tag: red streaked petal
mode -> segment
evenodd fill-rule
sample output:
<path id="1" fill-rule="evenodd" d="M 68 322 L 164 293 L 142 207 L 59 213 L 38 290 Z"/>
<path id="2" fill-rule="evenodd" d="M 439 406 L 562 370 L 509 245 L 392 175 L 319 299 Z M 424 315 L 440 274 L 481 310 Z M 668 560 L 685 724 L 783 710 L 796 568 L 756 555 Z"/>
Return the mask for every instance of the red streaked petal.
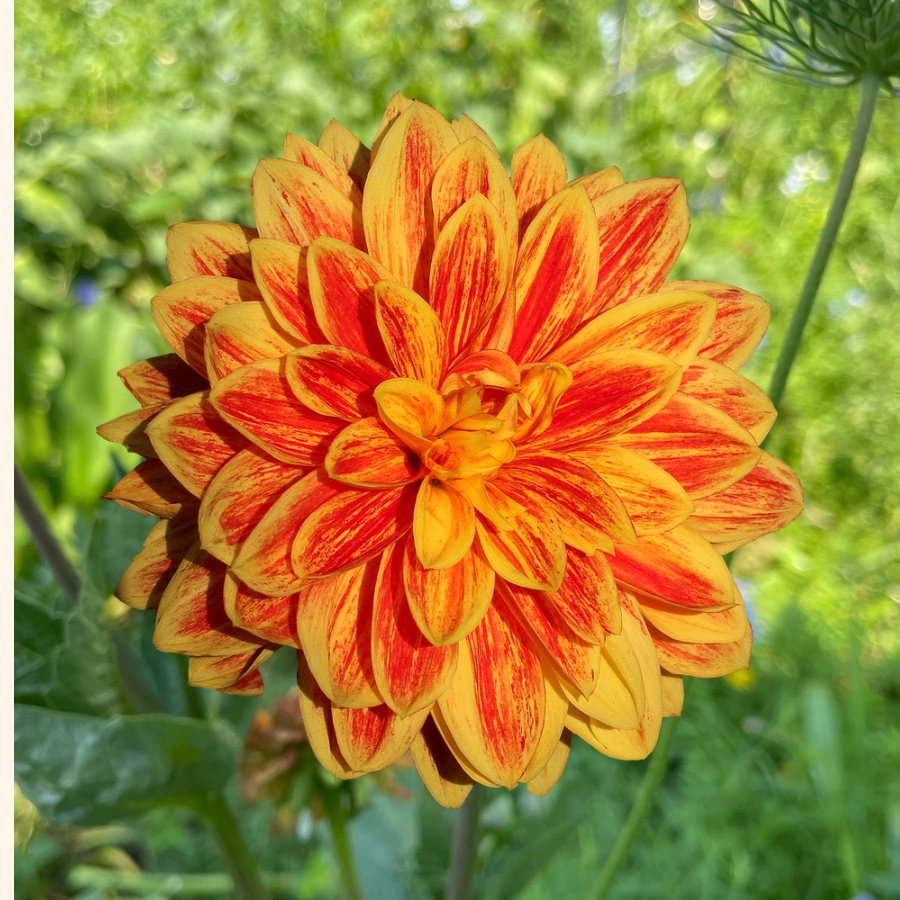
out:
<path id="1" fill-rule="evenodd" d="M 566 563 L 566 548 L 561 529 L 553 516 L 545 509 L 537 507 L 528 510 L 512 519 L 512 530 L 500 531 L 493 525 L 479 519 L 476 526 L 481 547 L 490 564 L 503 579 L 520 586 L 542 590 L 557 590 L 562 582 Z"/>
<path id="2" fill-rule="evenodd" d="M 640 723 L 647 702 L 646 687 L 639 656 L 629 636 L 624 633 L 624 617 L 623 613 L 623 633 L 610 636 L 601 650 L 600 670 L 594 690 L 587 696 L 561 678 L 559 682 L 560 688 L 575 709 L 594 720 L 616 728 L 636 728 Z"/>
<path id="3" fill-rule="evenodd" d="M 321 236 L 333 237 L 359 247 L 365 247 L 360 206 L 341 192 L 319 173 L 299 163 L 280 159 L 264 159 L 259 162 L 252 179 L 252 194 L 255 220 L 261 237 L 282 240 L 304 246 Z"/>
<path id="4" fill-rule="evenodd" d="M 614 436 L 614 445 L 638 452 L 677 479 L 692 500 L 707 496 L 725 488 L 747 474 L 756 466 L 762 454 L 751 434 L 724 413 L 693 397 L 678 393 L 671 398 L 666 406 L 647 419 L 635 425 L 631 432 Z"/>
<path id="5" fill-rule="evenodd" d="M 297 347 L 300 342 L 282 330 L 263 302 L 244 302 L 225 307 L 214 314 L 205 326 L 205 359 L 208 376 L 212 384 L 236 369 L 250 362 L 279 357 Z"/>
<path id="6" fill-rule="evenodd" d="M 236 279 L 211 276 L 200 276 L 171 285 L 152 298 L 151 305 L 154 320 L 161 334 L 172 349 L 202 376 L 206 376 L 205 347 L 205 326 L 214 313 L 227 306 L 243 300 L 261 300 L 261 295 L 254 284 Z"/>
<path id="7" fill-rule="evenodd" d="M 294 594 L 283 597 L 270 597 L 255 591 L 229 572 L 226 576 L 223 599 L 225 609 L 231 621 L 238 627 L 269 643 L 296 648 L 300 647 L 297 619 L 299 604 L 299 594 Z"/>
<path id="8" fill-rule="evenodd" d="M 196 221 L 177 224 L 171 227 L 166 235 L 167 264 L 172 283 L 199 276 L 218 276 L 253 281 L 253 276 L 249 252 L 249 241 L 259 236 L 256 230 L 231 223 L 212 221 Z"/>
<path id="9" fill-rule="evenodd" d="M 519 419 L 513 439 L 517 444 L 527 443 L 545 432 L 549 427 L 558 404 L 564 392 L 572 386 L 573 374 L 567 367 L 560 364 L 550 363 L 531 366 L 523 376 L 519 391 L 527 400 L 531 408 L 530 415 L 526 416 L 524 408 L 520 413 Z"/>
<path id="10" fill-rule="evenodd" d="M 371 156 L 373 161 L 379 150 L 386 134 L 397 121 L 401 113 L 415 102 L 398 91 L 390 99 L 372 141 L 372 147 Z"/>
<path id="11" fill-rule="evenodd" d="M 345 347 L 390 367 L 390 362 L 378 329 L 375 304 L 375 286 L 377 282 L 393 277 L 389 271 L 369 255 L 337 240 L 321 239 L 311 245 L 308 256 L 309 290 L 317 321 L 328 342 Z"/>
<path id="12" fill-rule="evenodd" d="M 683 676 L 672 673 L 662 669 L 661 673 L 662 703 L 662 713 L 663 717 L 681 716 L 684 699 L 684 691 Z"/>
<path id="13" fill-rule="evenodd" d="M 385 134 L 373 161 L 366 185 L 363 206 L 366 239 L 371 254 L 390 271 L 394 279 L 427 298 L 429 272 L 435 239 L 431 203 L 431 186 L 436 170 L 446 156 L 459 142 L 447 121 L 431 107 L 419 102 L 412 102 L 403 111 Z"/>
<path id="14" fill-rule="evenodd" d="M 124 414 L 97 427 L 97 434 L 108 441 L 122 444 L 128 451 L 150 458 L 158 458 L 158 453 L 152 444 L 147 432 L 149 425 L 158 414 L 167 408 L 169 404 L 163 403 L 153 406 L 143 407 Z"/>
<path id="15" fill-rule="evenodd" d="M 463 143 L 474 137 L 481 141 L 493 154 L 499 158 L 499 152 L 494 143 L 485 130 L 475 122 L 467 114 L 462 114 L 459 120 L 451 120 L 451 126 L 459 139 Z"/>
<path id="16" fill-rule="evenodd" d="M 284 159 L 299 163 L 313 170 L 322 176 L 342 194 L 353 201 L 354 205 L 361 208 L 361 192 L 350 176 L 349 172 L 320 148 L 303 138 L 289 132 L 285 138 L 283 152 Z"/>
<path id="17" fill-rule="evenodd" d="M 600 262 L 598 279 L 592 303 L 584 311 L 583 319 L 591 318 L 595 314 L 632 298 L 647 295 L 659 290 L 685 243 L 689 227 L 687 200 L 682 182 L 671 178 L 652 178 L 622 185 L 603 194 L 593 201 L 599 237 Z"/>
<path id="18" fill-rule="evenodd" d="M 443 230 L 449 220 L 460 207 L 480 193 L 489 201 L 499 215 L 507 241 L 511 259 L 518 245 L 518 217 L 516 199 L 509 177 L 498 156 L 479 138 L 468 138 L 449 153 L 435 174 L 432 189 L 432 197 L 435 222 L 438 231 Z"/>
<path id="19" fill-rule="evenodd" d="M 779 530 L 795 519 L 803 509 L 803 491 L 796 474 L 784 463 L 764 451 L 761 460 L 751 472 L 722 491 L 695 501 L 694 513 L 686 523 L 712 543 L 746 543 L 766 534 Z"/>
<path id="20" fill-rule="evenodd" d="M 254 446 L 238 452 L 220 468 L 206 489 L 200 506 L 198 522 L 203 549 L 228 565 L 233 563 L 238 548 L 282 493 L 305 474 L 305 470 L 280 463 Z"/>
<path id="21" fill-rule="evenodd" d="M 560 526 L 567 544 L 589 554 L 599 547 L 610 552 L 614 544 L 635 542 L 635 532 L 623 503 L 612 488 L 591 468 L 569 455 L 548 451 L 529 453 L 527 449 L 512 462 L 503 467 L 498 484 L 502 488 L 508 479 L 530 491 L 533 504 L 547 503 Z"/>
<path id="22" fill-rule="evenodd" d="M 302 719 L 310 744 L 316 757 L 326 770 L 338 779 L 348 779 L 358 777 L 363 773 L 353 771 L 343 756 L 338 745 L 332 717 L 332 705 L 311 674 L 303 653 L 298 654 L 298 674 L 299 702 Z"/>
<path id="23" fill-rule="evenodd" d="M 586 641 L 596 644 L 604 643 L 608 634 L 619 634 L 621 630 L 621 613 L 618 590 L 610 567 L 603 553 L 596 553 L 590 557 L 575 550 L 569 550 L 567 556 L 566 574 L 558 591 L 545 593 L 546 600 L 555 607 L 571 629 Z"/>
<path id="24" fill-rule="evenodd" d="M 553 143 L 541 133 L 518 147 L 513 154 L 511 162 L 511 179 L 515 194 L 520 225 L 520 233 L 524 235 L 526 230 L 543 204 L 566 186 L 568 176 L 566 164 L 561 152 Z"/>
<path id="25" fill-rule="evenodd" d="M 553 416 L 552 424 L 544 433 L 531 442 L 531 447 L 547 447 L 559 452 L 589 448 L 600 440 L 629 431 L 662 409 L 676 391 L 681 377 L 681 368 L 666 357 L 645 351 L 633 350 L 607 351 L 572 365 L 573 384 L 563 395 Z"/>
<path id="26" fill-rule="evenodd" d="M 502 583 L 497 593 L 533 634 L 563 676 L 585 694 L 592 693 L 600 670 L 601 646 L 584 640 L 568 627 L 564 618 L 546 598 L 546 594 Z"/>
<path id="27" fill-rule="evenodd" d="M 459 646 L 459 660 L 456 673 L 450 686 L 437 701 L 450 733 L 464 755 L 490 780 L 512 788 L 520 779 L 527 768 L 539 744 L 545 721 L 545 678 L 540 657 L 530 638 L 504 603 L 500 601 L 492 604 L 479 625 Z"/>
<path id="28" fill-rule="evenodd" d="M 370 151 L 352 132 L 335 119 L 332 119 L 324 130 L 319 141 L 319 148 L 338 163 L 341 168 L 348 173 L 356 186 L 362 191 L 368 174 L 370 163 Z"/>
<path id="29" fill-rule="evenodd" d="M 274 648 L 262 648 L 253 651 L 222 657 L 192 657 L 189 662 L 188 675 L 188 684 L 200 688 L 223 690 L 231 688 L 240 683 L 247 684 L 251 675 L 256 673 L 259 666 L 274 654 Z M 245 696 L 254 695 L 255 691 L 251 692 L 242 687 L 240 693 Z M 260 682 L 259 694 L 262 686 Z"/>
<path id="30" fill-rule="evenodd" d="M 636 545 L 622 545 L 617 548 L 615 557 L 609 556 L 608 560 L 617 581 L 640 592 L 671 603 L 693 609 L 706 610 L 724 609 L 735 604 L 735 585 L 727 566 L 708 542 L 687 525 L 681 525 L 669 532 L 639 537 Z"/>
<path id="31" fill-rule="evenodd" d="M 414 739 L 410 748 L 416 768 L 425 786 L 434 799 L 442 806 L 455 809 L 462 805 L 475 783 L 465 772 L 442 737 L 432 718 L 428 718 Z"/>
<path id="32" fill-rule="evenodd" d="M 555 750 L 545 766 L 537 772 L 527 784 L 529 792 L 536 796 L 545 796 L 558 781 L 562 775 L 569 757 L 573 736 L 570 731 L 564 730 Z"/>
<path id="33" fill-rule="evenodd" d="M 382 555 L 376 587 L 372 631 L 372 665 L 377 686 L 386 703 L 399 715 L 405 716 L 431 706 L 444 691 L 455 673 L 458 653 L 456 646 L 434 646 L 422 633 L 413 617 L 407 600 L 403 577 L 405 544 L 398 542 Z"/>
<path id="34" fill-rule="evenodd" d="M 370 559 L 411 529 L 416 495 L 416 485 L 408 485 L 403 487 L 374 490 L 358 489 L 347 487 L 312 513 L 304 522 L 293 544 L 292 557 L 293 568 L 299 577 L 321 577 L 334 574 Z"/>
<path id="35" fill-rule="evenodd" d="M 626 595 L 622 602 L 625 614 L 623 621 L 623 633 L 630 641 L 637 655 L 645 688 L 645 702 L 643 714 L 637 728 L 622 729 L 599 722 L 593 724 L 594 746 L 608 756 L 621 759 L 643 759 L 651 752 L 657 742 L 663 715 L 662 689 L 660 668 L 650 631 L 634 601 Z"/>
<path id="36" fill-rule="evenodd" d="M 771 307 L 765 300 L 744 290 L 725 284 L 697 281 L 671 281 L 658 288 L 663 291 L 697 290 L 717 300 L 716 319 L 698 355 L 737 370 L 748 360 L 766 332 L 771 316 Z"/>
<path id="37" fill-rule="evenodd" d="M 578 451 L 572 455 L 590 467 L 615 491 L 625 508 L 637 535 L 658 533 L 670 530 L 685 521 L 695 506 L 679 482 L 664 470 L 636 452 L 606 442 L 597 447 Z"/>
<path id="38" fill-rule="evenodd" d="M 568 364 L 603 351 L 626 349 L 646 350 L 666 356 L 683 367 L 693 360 L 704 341 L 715 318 L 716 305 L 713 299 L 702 293 L 682 292 L 663 292 L 640 298 L 607 310 L 588 322 L 572 337 L 550 355 L 554 361 Z"/>
<path id="39" fill-rule="evenodd" d="M 441 422 L 444 411 L 443 397 L 432 387 L 416 380 L 405 378 L 398 378 L 379 385 L 374 394 L 381 420 L 401 440 L 416 452 L 423 455 L 428 452 L 432 442 L 432 438 Z"/>
<path id="40" fill-rule="evenodd" d="M 252 242 L 250 246 L 255 279 L 263 299 L 271 313 L 282 329 L 304 342 L 319 343 L 324 342 L 324 337 L 316 321 L 310 294 L 307 259 L 309 250 L 284 241 L 260 239 Z"/>
<path id="41" fill-rule="evenodd" d="M 725 366 L 706 359 L 698 358 L 683 373 L 679 392 L 703 401 L 722 411 L 750 432 L 757 443 L 761 444 L 774 423 L 777 415 L 775 408 L 764 392 L 748 379 Z"/>
<path id="42" fill-rule="evenodd" d="M 425 569 L 421 564 L 411 534 L 404 543 L 403 576 L 410 611 L 419 629 L 429 642 L 437 646 L 454 644 L 472 631 L 482 619 L 494 595 L 495 574 L 477 545 L 473 545 L 455 565 L 440 569 Z"/>
<path id="43" fill-rule="evenodd" d="M 397 375 L 425 382 L 437 388 L 442 381 L 446 355 L 446 337 L 439 319 L 432 307 L 414 292 L 396 282 L 384 281 L 376 284 L 376 316 L 378 328 L 384 343 L 394 371 Z"/>
<path id="44" fill-rule="evenodd" d="M 515 269 L 516 308 L 514 332 L 508 352 L 516 361 L 538 361 L 573 333 L 582 320 L 596 281 L 598 254 L 594 218 L 590 200 L 582 187 L 567 189 L 556 195 L 541 208 L 522 238 Z"/>
<path id="45" fill-rule="evenodd" d="M 186 506 L 196 508 L 196 498 L 174 478 L 162 462 L 154 459 L 148 459 L 137 466 L 122 478 L 111 491 L 103 495 L 103 499 L 110 499 L 129 509 L 167 519 L 173 518 Z"/>
<path id="46" fill-rule="evenodd" d="M 392 378 L 392 373 L 374 360 L 346 348 L 329 344 L 303 346 L 285 358 L 285 375 L 294 395 L 305 406 L 319 414 L 349 420 L 375 415 L 376 407 L 373 397 L 374 388 L 383 381 Z"/>
<path id="47" fill-rule="evenodd" d="M 377 688 L 373 670 L 371 653 L 373 604 L 378 562 L 373 561 L 336 576 L 315 582 L 301 591 L 298 615 L 298 634 L 308 665 L 317 682 L 332 702 L 338 706 L 358 708 L 378 706 L 384 702 Z"/>
<path id="48" fill-rule="evenodd" d="M 330 440 L 341 430 L 341 420 L 316 414 L 297 400 L 285 375 L 286 364 L 284 358 L 258 361 L 244 366 L 219 381 L 210 393 L 209 399 L 221 417 L 255 444 L 277 459 L 292 465 L 320 465 L 324 460 Z"/>
<path id="49" fill-rule="evenodd" d="M 477 769 L 461 750 L 441 711 L 439 703 L 435 703 L 431 712 L 431 718 L 440 736 L 459 765 L 468 777 L 476 783 L 491 787 L 500 787 L 499 781 L 489 779 L 484 773 Z"/>
<path id="50" fill-rule="evenodd" d="M 724 610 L 713 612 L 691 610 L 660 601 L 639 593 L 634 595 L 647 622 L 660 632 L 670 638 L 689 643 L 725 643 L 740 640 L 746 631 L 748 618 L 739 592 L 735 590 L 736 605 Z"/>
<path id="51" fill-rule="evenodd" d="M 185 556 L 197 541 L 197 528 L 195 512 L 190 510 L 177 517 L 160 521 L 152 530 L 144 542 L 142 551 L 134 557 L 133 561 L 123 575 L 114 592 L 116 597 L 129 606 L 136 609 L 156 609 L 165 590 Z"/>
<path id="52" fill-rule="evenodd" d="M 174 401 L 158 413 L 147 427 L 147 433 L 158 456 L 174 476 L 195 496 L 200 498 L 215 474 L 233 455 L 247 446 L 246 440 L 228 424 L 220 419 L 210 401 L 209 392 L 200 392 Z"/>
<path id="53" fill-rule="evenodd" d="M 426 476 L 421 482 L 418 490 L 413 521 L 413 536 L 417 554 L 424 568 L 445 568 L 458 563 L 471 547 L 475 534 L 475 513 L 471 501 L 449 483 Z"/>
<path id="54" fill-rule="evenodd" d="M 177 354 L 172 353 L 147 359 L 132 364 L 119 371 L 118 375 L 129 391 L 143 407 L 158 405 L 180 397 L 206 389 L 208 385 L 207 380 L 184 362 Z"/>
<path id="55" fill-rule="evenodd" d="M 307 474 L 300 480 L 285 490 L 244 540 L 232 565 L 232 571 L 251 588 L 270 596 L 283 596 L 294 593 L 301 587 L 301 578 L 296 575 L 291 565 L 291 553 L 293 544 L 301 525 L 312 512 L 337 495 L 343 488 L 325 476 L 324 470 L 317 470 Z"/>
<path id="56" fill-rule="evenodd" d="M 730 642 L 705 643 L 681 642 L 668 637 L 651 625 L 649 626 L 660 664 L 669 671 L 676 674 L 705 678 L 720 677 L 749 667 L 752 644 L 752 630 L 749 621 L 743 636 L 738 640 Z"/>
<path id="57" fill-rule="evenodd" d="M 160 599 L 154 634 L 154 645 L 161 651 L 203 656 L 227 656 L 259 649 L 260 642 L 250 634 L 234 627 L 228 618 L 223 601 L 223 589 L 226 567 L 195 545 L 187 554 Z"/>
<path id="58" fill-rule="evenodd" d="M 368 772 L 378 771 L 394 762 L 409 748 L 428 716 L 430 710 L 426 709 L 402 718 L 385 705 L 364 709 L 339 708 L 332 706 L 332 717 L 339 748 L 353 770 Z"/>
<path id="59" fill-rule="evenodd" d="M 582 176 L 569 182 L 568 186 L 581 186 L 587 191 L 589 198 L 593 201 L 602 194 L 624 184 L 624 177 L 619 169 L 613 165 L 592 173 Z"/>
<path id="60" fill-rule="evenodd" d="M 508 285 L 510 256 L 502 220 L 494 205 L 481 194 L 476 194 L 461 206 L 445 223 L 436 242 L 430 275 L 430 300 L 446 332 L 448 360 L 453 360 L 468 347 L 485 326 L 500 303 Z"/>
<path id="61" fill-rule="evenodd" d="M 357 420 L 344 428 L 332 441 L 325 459 L 325 468 L 331 478 L 360 487 L 384 487 L 409 483 L 418 478 L 420 466 L 413 454 L 376 417 Z"/>

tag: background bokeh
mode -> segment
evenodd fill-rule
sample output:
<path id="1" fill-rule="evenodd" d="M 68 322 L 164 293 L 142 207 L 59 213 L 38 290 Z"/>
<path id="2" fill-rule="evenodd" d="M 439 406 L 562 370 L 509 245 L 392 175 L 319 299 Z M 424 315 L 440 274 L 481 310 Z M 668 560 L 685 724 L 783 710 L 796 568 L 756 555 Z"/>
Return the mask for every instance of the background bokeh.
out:
<path id="1" fill-rule="evenodd" d="M 393 91 L 429 102 L 450 118 L 466 111 L 490 133 L 507 162 L 517 144 L 542 131 L 562 149 L 571 178 L 615 163 L 629 180 L 664 174 L 685 180 L 692 217 L 691 237 L 672 277 L 723 281 L 757 292 L 774 305 L 771 331 L 744 372 L 765 388 L 831 196 L 853 123 L 858 93 L 782 82 L 690 40 L 716 7 L 663 0 L 543 0 L 515 5 L 495 0 L 270 0 L 67 0 L 29 0 L 16 8 L 15 455 L 87 587 L 74 611 L 60 595 L 16 519 L 17 699 L 36 712 L 17 746 L 25 792 L 16 793 L 16 898 L 229 896 L 221 854 L 195 812 L 180 804 L 193 737 L 169 738 L 186 720 L 163 719 L 131 737 L 115 714 L 130 711 L 116 692 L 115 655 L 125 652 L 144 677 L 157 712 L 181 717 L 201 712 L 211 792 L 222 785 L 277 897 L 340 897 L 324 801 L 333 789 L 311 765 L 297 724 L 264 717 L 291 688 L 291 662 L 277 655 L 264 696 L 254 701 L 183 690 L 180 664 L 149 646 L 152 617 L 128 612 L 109 595 L 153 523 L 117 507 L 100 511 L 100 496 L 137 460 L 96 436 L 94 427 L 134 406 L 115 370 L 165 349 L 151 322 L 148 299 L 166 284 L 164 237 L 170 224 L 211 218 L 253 224 L 248 182 L 259 157 L 278 156 L 287 130 L 315 140 L 333 116 L 368 142 Z M 692 681 L 669 771 L 611 896 L 615 898 L 809 898 L 900 898 L 900 102 L 881 99 L 853 198 L 769 447 L 799 472 L 807 507 L 795 524 L 736 553 L 733 566 L 755 623 L 753 668 L 717 682 Z M 581 745 L 549 797 L 493 791 L 485 811 L 475 896 L 487 899 L 585 896 L 627 814 L 646 764 L 608 760 Z M 407 768 L 353 784 L 350 833 L 367 900 L 440 897 L 452 816 L 434 804 Z M 167 760 L 173 740 L 180 748 L 149 794 L 135 802 L 133 781 Z M 237 755 L 256 714 L 256 750 L 237 775 Z M 206 882 L 160 878 L 160 873 L 201 874 Z"/>

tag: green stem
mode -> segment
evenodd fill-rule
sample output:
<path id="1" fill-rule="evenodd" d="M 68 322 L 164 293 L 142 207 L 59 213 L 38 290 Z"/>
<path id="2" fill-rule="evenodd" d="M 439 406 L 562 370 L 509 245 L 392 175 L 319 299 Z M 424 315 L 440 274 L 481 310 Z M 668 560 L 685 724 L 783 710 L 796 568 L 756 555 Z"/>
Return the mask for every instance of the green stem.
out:
<path id="1" fill-rule="evenodd" d="M 344 892 L 344 900 L 362 900 L 362 897 L 347 831 L 347 814 L 343 807 L 342 802 L 344 792 L 339 789 L 329 789 L 324 792 L 324 801 L 329 824 L 331 829 L 337 863 Z"/>
<path id="2" fill-rule="evenodd" d="M 267 900 L 268 894 L 263 884 L 255 858 L 246 843 L 230 808 L 220 793 L 205 798 L 202 806 L 198 805 L 196 809 L 206 820 L 212 829 L 220 845 L 225 862 L 231 873 L 234 884 L 235 896 L 241 900 Z"/>
<path id="3" fill-rule="evenodd" d="M 880 77 L 874 73 L 867 73 L 861 80 L 860 103 L 855 125 L 838 184 L 794 313 L 778 359 L 768 392 L 770 398 L 776 409 L 780 408 L 787 381 L 801 345 L 804 331 L 833 248 L 850 198 L 871 125 L 880 87 Z"/>
<path id="4" fill-rule="evenodd" d="M 86 865 L 77 865 L 68 872 L 67 881 L 70 888 L 118 892 L 128 896 L 147 897 L 208 897 L 217 898 L 234 896 L 234 880 L 227 873 L 155 873 L 122 871 Z M 291 897 L 296 895 L 296 873 L 276 873 L 264 875 L 266 883 L 274 893 Z"/>
<path id="5" fill-rule="evenodd" d="M 444 899 L 449 900 L 468 900 L 471 896 L 471 888 L 477 849 L 479 818 L 483 806 L 485 789 L 480 784 L 475 784 L 467 799 L 457 813 L 452 837 L 450 857 Z"/>
<path id="6" fill-rule="evenodd" d="M 602 900 L 606 897 L 616 875 L 627 857 L 630 848 L 651 806 L 666 769 L 669 754 L 678 725 L 678 717 L 665 720 L 669 723 L 663 727 L 660 740 L 652 754 L 645 774 L 628 817 L 600 873 L 592 897 L 596 900 Z"/>

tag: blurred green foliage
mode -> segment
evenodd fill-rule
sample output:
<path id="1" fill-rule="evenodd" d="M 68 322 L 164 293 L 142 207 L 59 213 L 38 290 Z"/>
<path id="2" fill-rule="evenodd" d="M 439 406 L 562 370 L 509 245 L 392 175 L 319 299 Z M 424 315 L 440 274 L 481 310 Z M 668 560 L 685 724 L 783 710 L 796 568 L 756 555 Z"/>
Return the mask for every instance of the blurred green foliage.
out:
<path id="1" fill-rule="evenodd" d="M 333 116 L 369 141 L 390 95 L 399 88 L 452 116 L 467 112 L 490 132 L 507 161 L 516 145 L 542 130 L 563 149 L 572 177 L 615 163 L 632 180 L 658 174 L 684 178 L 692 211 L 692 235 L 672 277 L 725 281 L 755 291 L 773 302 L 773 327 L 745 372 L 765 386 L 829 202 L 853 122 L 856 94 L 784 84 L 690 41 L 697 6 L 659 0 L 545 0 L 514 7 L 499 0 L 406 3 L 363 0 L 196 1 L 36 0 L 16 7 L 15 453 L 89 588 L 73 610 L 59 598 L 17 521 L 17 695 L 25 710 L 20 728 L 43 735 L 46 755 L 78 746 L 85 783 L 64 758 L 41 762 L 105 802 L 104 822 L 180 797 L 145 769 L 149 759 L 164 760 L 189 781 L 195 728 L 221 749 L 206 775 L 219 785 L 234 773 L 234 747 L 258 707 L 271 706 L 291 681 L 287 665 L 258 702 L 217 696 L 203 707 L 213 722 L 177 720 L 185 735 L 153 746 L 156 715 L 186 716 L 197 699 L 181 687 L 185 672 L 151 648 L 145 617 L 120 614 L 104 601 L 151 523 L 132 514 L 95 516 L 101 495 L 134 460 L 96 436 L 93 428 L 134 405 L 113 373 L 128 363 L 163 350 L 149 315 L 149 298 L 165 284 L 164 241 L 167 226 L 192 218 L 252 222 L 248 181 L 260 156 L 277 156 L 287 130 L 315 139 Z M 807 510 L 786 532 L 758 541 L 736 555 L 734 567 L 754 613 L 758 639 L 751 673 L 718 683 L 693 682 L 672 768 L 613 897 L 846 899 L 865 890 L 880 900 L 900 896 L 900 310 L 900 103 L 880 102 L 853 199 L 794 373 L 771 449 L 798 470 L 806 492 Z M 584 897 L 629 809 L 643 766 L 611 761 L 580 748 L 549 798 L 494 792 L 486 812 L 476 897 Z M 107 830 L 88 831 L 61 789 L 35 778 L 33 752 L 21 762 L 20 786 L 52 824 L 17 797 L 17 898 L 137 896 L 142 872 L 223 872 L 215 847 L 187 811 L 158 808 Z M 350 824 L 367 899 L 440 896 L 452 817 L 434 805 L 404 772 L 411 798 L 362 785 L 362 811 Z M 323 827 L 307 808 L 291 833 L 268 838 L 266 807 L 244 805 L 245 832 L 264 869 L 289 875 L 278 895 L 333 898 L 339 891 Z M 149 685 L 154 713 L 134 717 L 133 698 L 112 670 L 122 645 Z M 91 742 L 143 748 L 148 760 L 90 759 Z M 97 887 L 97 869 L 137 878 L 128 888 Z M 108 741 L 112 733 L 143 726 L 143 737 Z"/>

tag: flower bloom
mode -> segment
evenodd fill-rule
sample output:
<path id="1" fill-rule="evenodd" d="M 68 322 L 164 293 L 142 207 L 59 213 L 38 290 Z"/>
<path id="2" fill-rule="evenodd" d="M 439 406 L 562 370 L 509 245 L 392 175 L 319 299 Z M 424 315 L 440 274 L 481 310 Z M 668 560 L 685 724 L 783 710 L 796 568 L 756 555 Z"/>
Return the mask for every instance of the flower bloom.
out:
<path id="1" fill-rule="evenodd" d="M 174 353 L 130 365 L 119 374 L 142 407 L 101 427 L 101 434 L 146 457 L 107 497 L 160 519 L 117 589 L 124 603 L 157 612 L 155 645 L 189 656 L 192 684 L 248 695 L 263 690 L 258 668 L 280 645 L 298 649 L 300 706 L 311 745 L 324 767 L 341 779 L 384 768 L 409 748 L 424 781 L 439 803 L 458 807 L 474 782 L 547 792 L 563 772 L 573 734 L 614 758 L 641 759 L 655 746 L 663 716 L 681 714 L 682 676 L 717 677 L 747 666 L 752 636 L 741 598 L 721 555 L 790 522 L 803 506 L 800 487 L 791 469 L 758 447 L 776 415 L 765 395 L 738 372 L 765 332 L 770 308 L 759 297 L 723 284 L 666 280 L 688 234 L 688 213 L 681 182 L 661 177 L 627 184 L 614 166 L 570 182 L 561 153 L 541 135 L 516 150 L 509 176 L 488 136 L 467 117 L 449 124 L 431 106 L 394 96 L 369 150 L 334 120 L 317 145 L 288 134 L 282 159 L 261 160 L 252 181 L 256 230 L 219 222 L 186 223 L 169 231 L 168 262 L 173 283 L 151 302 L 155 321 Z"/>

